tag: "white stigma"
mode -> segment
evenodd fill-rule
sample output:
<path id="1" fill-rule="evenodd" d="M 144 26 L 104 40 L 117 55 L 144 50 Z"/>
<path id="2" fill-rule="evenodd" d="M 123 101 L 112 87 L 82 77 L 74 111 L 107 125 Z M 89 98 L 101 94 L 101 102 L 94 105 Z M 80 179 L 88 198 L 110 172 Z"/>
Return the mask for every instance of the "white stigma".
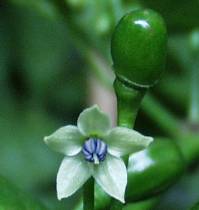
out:
<path id="1" fill-rule="evenodd" d="M 94 163 L 95 164 L 99 164 L 99 160 L 96 154 L 93 155 Z"/>

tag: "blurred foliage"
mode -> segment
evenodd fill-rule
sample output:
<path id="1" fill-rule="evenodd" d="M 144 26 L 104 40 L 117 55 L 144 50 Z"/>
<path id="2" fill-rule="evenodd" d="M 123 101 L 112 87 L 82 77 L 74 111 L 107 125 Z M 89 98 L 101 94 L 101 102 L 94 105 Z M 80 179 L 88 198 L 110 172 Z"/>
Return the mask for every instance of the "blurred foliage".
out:
<path id="1" fill-rule="evenodd" d="M 191 74 L 194 66 L 199 66 L 193 56 L 190 46 L 190 32 L 199 26 L 198 21 L 199 15 L 198 10 L 199 2 L 195 0 L 188 1 L 184 0 L 166 0 L 162 1 L 142 0 L 138 1 L 124 0 L 65 0 L 61 1 L 55 0 L 8 0 L 0 2 L 0 94 L 1 98 L 0 107 L 0 155 L 0 174 L 7 178 L 23 191 L 28 192 L 36 197 L 41 199 L 52 209 L 72 209 L 72 205 L 78 201 L 78 194 L 64 201 L 57 202 L 55 192 L 55 178 L 59 163 L 62 157 L 48 150 L 42 141 L 44 135 L 48 134 L 63 124 L 74 124 L 79 113 L 86 104 L 89 97 L 88 92 L 87 78 L 91 73 L 97 76 L 102 83 L 106 83 L 109 88 L 113 78 L 109 71 L 111 64 L 109 48 L 111 34 L 115 25 L 122 15 L 129 11 L 141 7 L 149 7 L 161 13 L 167 22 L 169 38 L 167 70 L 160 83 L 151 90 L 151 94 L 160 101 L 160 111 L 168 111 L 167 119 L 171 116 L 177 117 L 183 127 L 188 124 L 188 128 L 193 129 L 190 116 L 192 87 L 191 82 Z M 197 168 L 185 175 L 180 182 L 163 195 L 158 208 L 162 210 L 184 210 L 192 206 L 199 199 L 198 180 L 199 172 Z M 157 118 L 152 111 L 143 106 L 136 123 L 136 128 L 150 135 L 171 136 L 165 128 L 165 124 L 157 125 Z M 0 202 L 11 205 L 16 202 L 20 210 L 26 209 L 31 210 L 28 198 L 27 204 L 21 203 L 21 199 L 13 196 L 19 192 L 2 178 L 0 182 L 0 189 L 6 188 L 6 184 L 10 186 L 6 194 L 0 193 Z M 11 209 L 16 210 L 11 206 L 1 208 L 5 210 Z M 11 195 L 10 200 L 6 200 L 3 196 Z"/>
<path id="2" fill-rule="evenodd" d="M 1 156 L 0 161 L 1 174 L 13 181 L 19 188 L 31 191 L 32 193 L 42 195 L 45 197 L 51 193 L 48 189 L 53 190 L 53 197 L 56 197 L 54 183 L 52 189 L 52 183 L 55 179 L 56 173 L 61 157 L 53 154 L 47 149 L 42 140 L 45 135 L 64 123 L 73 122 L 85 102 L 85 94 L 83 69 L 79 69 L 79 64 L 81 60 L 77 63 L 78 55 L 70 41 L 67 30 L 62 22 L 57 22 L 44 16 L 28 7 L 24 8 L 4 5 L 0 9 L 0 23 L 1 27 L 0 40 L 1 45 L 0 50 L 0 81 L 1 89 L 0 94 L 2 99 L 0 105 L 1 110 L 0 119 L 0 130 L 1 134 L 0 149 Z"/>
<path id="3" fill-rule="evenodd" d="M 3 210 L 42 210 L 46 210 L 46 209 L 43 205 L 31 198 L 30 198 L 25 194 L 19 191 L 14 185 L 10 184 L 7 180 L 2 177 L 0 177 L 0 186 L 1 190 L 0 199 L 0 209 Z"/>
<path id="4" fill-rule="evenodd" d="M 192 210 L 198 210 L 199 208 L 199 203 L 197 203 L 197 204 L 193 206 L 194 207 L 190 209 Z"/>
<path id="5" fill-rule="evenodd" d="M 185 0 L 180 0 L 182 1 L 176 0 L 166 0 L 157 2 L 152 0 L 144 1 L 146 0 L 141 0 L 142 3 L 147 7 L 155 9 L 157 11 L 162 15 L 166 22 L 170 31 L 175 32 L 173 33 L 180 32 L 186 32 L 191 30 L 196 27 L 198 27 L 198 23 L 197 18 L 199 17 L 198 8 L 198 4 L 199 4 L 197 0 L 192 0 L 188 2 Z"/>

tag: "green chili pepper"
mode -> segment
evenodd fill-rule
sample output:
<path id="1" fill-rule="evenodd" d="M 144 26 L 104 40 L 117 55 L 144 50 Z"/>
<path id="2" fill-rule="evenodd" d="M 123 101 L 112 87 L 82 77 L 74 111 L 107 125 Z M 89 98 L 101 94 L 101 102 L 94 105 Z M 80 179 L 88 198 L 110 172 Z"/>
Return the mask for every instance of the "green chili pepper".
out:
<path id="1" fill-rule="evenodd" d="M 128 185 L 126 193 L 127 200 L 137 200 L 142 199 L 145 197 L 149 197 L 166 189 L 178 179 L 184 172 L 185 164 L 183 157 L 178 147 L 171 140 L 165 139 L 161 139 L 159 138 L 154 141 L 148 148 L 144 150 L 134 154 L 129 157 L 128 172 Z"/>
<path id="2" fill-rule="evenodd" d="M 166 29 L 163 19 L 155 12 L 151 10 L 135 10 L 122 18 L 118 24 L 112 36 L 111 51 L 116 78 L 114 86 L 118 104 L 118 122 L 119 126 L 129 127 L 129 128 L 133 127 L 143 96 L 144 97 L 147 88 L 155 84 L 159 79 L 164 69 L 165 61 L 167 36 Z M 126 197 L 128 201 L 144 198 L 144 197 L 153 195 L 157 187 L 162 188 L 173 180 L 177 176 L 179 168 L 171 167 L 171 173 L 163 174 L 165 171 L 163 170 L 165 162 L 170 165 L 164 157 L 155 150 L 161 150 L 162 146 L 155 143 L 150 147 L 143 151 L 135 154 L 130 157 L 129 161 L 128 180 L 128 184 L 126 193 Z M 120 210 L 124 207 L 116 201 L 113 201 L 111 205 L 111 210 Z M 173 152 L 171 145 L 171 159 L 181 163 L 178 153 Z M 154 176 L 157 169 L 162 172 L 162 180 L 155 180 Z M 137 170 L 132 163 L 137 160 Z M 124 159 L 128 160 L 128 156 Z M 157 144 L 158 149 L 155 148 Z"/>
<path id="3" fill-rule="evenodd" d="M 114 68 L 116 76 L 122 81 L 132 86 L 143 87 L 148 87 L 154 85 L 154 83 L 158 81 L 164 69 L 166 49 L 167 36 L 166 29 L 164 22 L 161 16 L 155 12 L 151 10 L 136 10 L 130 13 L 129 13 L 122 18 L 116 28 L 114 32 L 112 37 L 111 48 L 111 52 L 114 64 Z"/>

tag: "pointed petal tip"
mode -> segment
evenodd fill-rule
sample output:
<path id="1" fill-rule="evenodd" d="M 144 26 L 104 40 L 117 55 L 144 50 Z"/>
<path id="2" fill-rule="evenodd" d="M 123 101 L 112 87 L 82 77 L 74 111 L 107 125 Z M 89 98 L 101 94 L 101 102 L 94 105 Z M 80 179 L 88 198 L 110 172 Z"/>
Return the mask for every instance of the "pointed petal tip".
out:
<path id="1" fill-rule="evenodd" d="M 58 193 L 57 194 L 57 198 L 60 202 L 64 197 L 64 196 Z"/>
<path id="2" fill-rule="evenodd" d="M 148 145 L 150 145 L 154 140 L 154 138 L 152 137 L 148 137 Z"/>
<path id="3" fill-rule="evenodd" d="M 112 194 L 112 198 L 113 197 L 122 203 L 125 204 L 125 200 L 124 195 L 118 196 L 113 196 Z"/>
<path id="4" fill-rule="evenodd" d="M 86 163 L 86 161 L 82 161 L 83 159 L 82 155 L 75 155 L 77 156 L 69 157 L 65 156 L 59 168 L 56 180 L 56 185 L 57 197 L 59 201 L 63 198 L 67 198 L 69 197 L 78 191 L 91 176 L 90 172 L 89 174 L 89 169 Z"/>
<path id="5" fill-rule="evenodd" d="M 47 145 L 48 141 L 48 136 L 45 136 L 43 139 L 43 140 Z"/>
<path id="6" fill-rule="evenodd" d="M 125 192 L 127 184 L 127 170 L 125 165 L 122 159 L 114 157 L 109 154 L 108 154 L 105 161 L 101 166 L 102 167 L 97 167 L 93 174 L 93 176 L 95 179 L 98 185 L 110 196 L 116 199 L 122 203 L 125 203 Z M 117 176 L 114 175 L 117 174 Z"/>
<path id="7" fill-rule="evenodd" d="M 105 114 L 101 108 L 100 109 L 99 105 L 95 104 L 91 106 L 86 109 L 87 110 L 95 110 L 100 113 L 103 114 Z"/>
<path id="8" fill-rule="evenodd" d="M 110 130 L 111 126 L 111 122 L 108 116 L 105 112 L 101 110 L 99 106 L 95 104 L 95 105 L 92 106 L 83 110 L 80 114 L 77 121 L 77 127 L 78 127 L 80 132 L 82 135 L 87 137 L 91 135 L 95 135 L 102 136 L 108 132 Z"/>
<path id="9" fill-rule="evenodd" d="M 91 105 L 91 106 L 84 109 L 83 111 L 87 110 L 94 109 L 100 110 L 100 107 L 96 104 L 95 104 Z M 80 112 L 80 114 L 81 114 L 81 113 Z"/>
<path id="10" fill-rule="evenodd" d="M 96 104 L 95 104 L 92 106 L 91 107 L 95 108 L 100 109 L 98 105 Z"/>
<path id="11" fill-rule="evenodd" d="M 124 204 L 125 204 L 125 199 L 123 198 L 119 200 Z"/>

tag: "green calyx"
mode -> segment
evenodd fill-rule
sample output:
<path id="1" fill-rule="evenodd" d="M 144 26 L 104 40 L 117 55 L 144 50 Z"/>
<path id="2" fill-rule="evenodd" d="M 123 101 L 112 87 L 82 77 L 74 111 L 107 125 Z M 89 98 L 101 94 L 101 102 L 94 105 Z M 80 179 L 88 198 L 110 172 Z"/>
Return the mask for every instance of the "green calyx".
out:
<path id="1" fill-rule="evenodd" d="M 137 116 L 137 113 L 139 109 L 141 102 L 146 92 L 146 89 L 141 88 L 139 89 L 132 88 L 121 82 L 120 80 L 116 79 L 114 83 L 114 87 L 116 96 L 117 97 L 118 115 L 118 122 L 119 126 L 128 127 L 128 128 L 132 128 Z"/>
<path id="2" fill-rule="evenodd" d="M 165 24 L 161 16 L 155 12 L 147 9 L 148 10 L 136 10 L 125 15 L 120 21 L 116 27 L 112 37 L 111 47 L 111 51 L 115 73 L 117 78 L 131 86 L 142 87 L 149 87 L 155 84 L 159 79 L 164 69 L 165 63 L 166 52 L 167 34 Z"/>

